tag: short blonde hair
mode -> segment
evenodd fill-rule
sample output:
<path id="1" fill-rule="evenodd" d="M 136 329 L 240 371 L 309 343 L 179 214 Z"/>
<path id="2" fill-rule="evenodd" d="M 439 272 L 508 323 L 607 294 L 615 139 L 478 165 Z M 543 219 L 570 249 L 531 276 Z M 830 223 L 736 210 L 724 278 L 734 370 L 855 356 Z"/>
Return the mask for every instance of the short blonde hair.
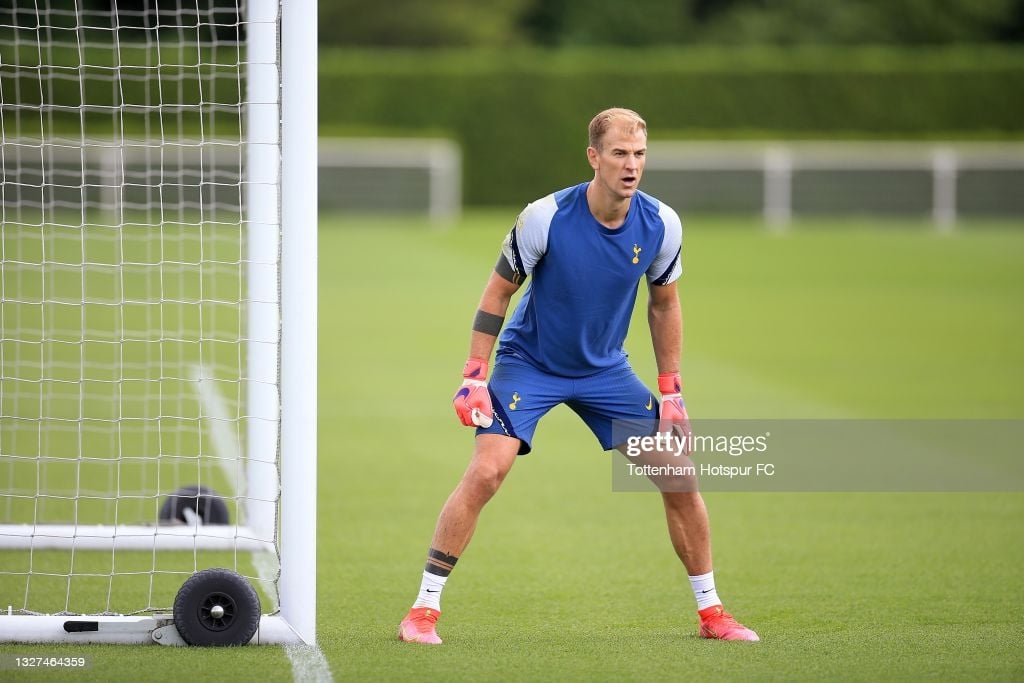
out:
<path id="1" fill-rule="evenodd" d="M 639 114 L 632 110 L 624 108 L 610 108 L 598 113 L 591 121 L 589 125 L 589 146 L 599 150 L 604 136 L 612 126 L 618 124 L 623 126 L 630 133 L 640 130 L 647 136 L 647 124 Z"/>

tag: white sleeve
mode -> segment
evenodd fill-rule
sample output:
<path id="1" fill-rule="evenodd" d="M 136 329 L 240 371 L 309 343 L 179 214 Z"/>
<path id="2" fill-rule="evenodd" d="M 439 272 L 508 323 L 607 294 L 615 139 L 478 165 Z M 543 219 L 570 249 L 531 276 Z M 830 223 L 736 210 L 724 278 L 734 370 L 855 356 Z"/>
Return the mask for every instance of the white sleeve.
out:
<path id="1" fill-rule="evenodd" d="M 528 205 L 519 215 L 515 224 L 505 239 L 502 248 L 502 254 L 512 271 L 516 283 L 522 282 L 532 273 L 534 268 L 546 252 L 551 221 L 558 208 L 553 194 Z"/>
<path id="2" fill-rule="evenodd" d="M 662 202 L 659 207 L 659 214 L 664 224 L 665 233 L 661 248 L 646 273 L 649 283 L 655 285 L 667 285 L 677 280 L 682 275 L 681 256 L 682 230 L 681 220 L 674 210 Z"/>

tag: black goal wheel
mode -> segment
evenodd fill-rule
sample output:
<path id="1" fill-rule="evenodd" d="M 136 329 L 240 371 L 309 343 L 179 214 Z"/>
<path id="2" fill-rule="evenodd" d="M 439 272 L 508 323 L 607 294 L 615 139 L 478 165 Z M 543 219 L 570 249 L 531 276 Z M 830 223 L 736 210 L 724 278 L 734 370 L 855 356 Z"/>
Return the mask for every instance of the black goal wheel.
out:
<path id="1" fill-rule="evenodd" d="M 188 523 L 187 509 L 198 516 L 201 524 L 229 524 L 229 514 L 227 505 L 218 493 L 212 489 L 197 485 L 190 485 L 178 489 L 165 500 L 159 512 L 159 518 L 161 522 L 175 521 Z"/>
<path id="2" fill-rule="evenodd" d="M 176 595 L 173 608 L 174 623 L 183 640 L 190 645 L 201 646 L 222 646 L 243 645 L 249 642 L 257 631 L 261 614 L 261 607 L 257 593 L 250 583 L 236 572 L 221 568 L 212 568 L 197 572 L 184 583 Z"/>

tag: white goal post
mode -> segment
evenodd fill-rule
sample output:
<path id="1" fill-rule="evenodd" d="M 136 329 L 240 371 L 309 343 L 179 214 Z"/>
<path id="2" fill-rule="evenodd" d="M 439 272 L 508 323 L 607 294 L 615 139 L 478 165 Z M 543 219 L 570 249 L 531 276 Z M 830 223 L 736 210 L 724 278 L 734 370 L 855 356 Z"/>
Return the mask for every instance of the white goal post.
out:
<path id="1" fill-rule="evenodd" d="M 176 591 L 190 577 L 208 568 L 227 568 L 255 587 L 262 602 L 253 644 L 316 643 L 317 294 L 317 8 L 315 0 L 221 0 L 132 5 L 133 10 L 62 0 L 41 0 L 0 10 L 0 599 L 0 642 L 182 644 L 171 613 Z"/>

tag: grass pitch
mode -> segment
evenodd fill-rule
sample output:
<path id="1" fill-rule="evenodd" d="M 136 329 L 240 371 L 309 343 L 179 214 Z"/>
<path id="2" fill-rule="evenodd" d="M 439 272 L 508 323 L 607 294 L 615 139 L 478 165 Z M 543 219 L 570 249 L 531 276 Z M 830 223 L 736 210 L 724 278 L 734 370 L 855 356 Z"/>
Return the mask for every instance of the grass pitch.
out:
<path id="1" fill-rule="evenodd" d="M 452 232 L 382 221 L 327 223 L 321 234 L 321 470 L 320 617 L 322 645 L 337 677 L 358 679 L 561 680 L 773 679 L 1014 678 L 1024 673 L 1024 578 L 1018 570 L 1024 549 L 1016 539 L 1024 514 L 1022 494 L 709 494 L 718 584 L 727 607 L 763 636 L 758 645 L 700 641 L 689 584 L 669 545 L 656 495 L 612 493 L 606 455 L 570 410 L 557 409 L 538 427 L 534 453 L 521 459 L 490 506 L 444 593 L 441 648 L 414 647 L 395 641 L 396 624 L 413 600 L 437 512 L 468 461 L 472 436 L 455 421 L 449 404 L 466 351 L 470 322 L 502 237 L 515 216 L 510 213 L 472 214 Z M 937 235 L 925 224 L 859 222 L 801 224 L 783 236 L 730 220 L 694 220 L 685 225 L 682 298 L 686 328 L 683 373 L 690 415 L 722 417 L 936 418 L 1024 418 L 1024 361 L 1017 347 L 1024 332 L 1024 235 L 1017 226 L 965 226 L 952 236 Z M 653 384 L 655 373 L 641 296 L 627 348 L 640 375 Z"/>
<path id="2" fill-rule="evenodd" d="M 335 680 L 668 680 L 689 676 L 714 679 L 1018 679 L 1024 676 L 1024 547 L 1019 540 L 1024 494 L 708 493 L 719 590 L 729 609 L 763 637 L 759 644 L 707 642 L 697 638 L 693 599 L 683 570 L 670 548 L 657 496 L 612 492 L 609 459 L 570 410 L 558 408 L 539 426 L 533 453 L 517 462 L 502 490 L 487 509 L 445 592 L 439 631 L 446 644 L 435 649 L 396 642 L 396 626 L 414 597 L 436 515 L 469 459 L 472 438 L 450 409 L 480 292 L 516 211 L 473 213 L 446 231 L 412 220 L 324 219 L 320 234 L 320 354 L 318 619 L 320 643 Z M 890 222 L 804 223 L 779 236 L 745 221 L 690 219 L 686 225 L 681 293 L 686 328 L 683 372 L 688 406 L 693 417 L 1024 419 L 1024 231 L 1012 224 L 967 224 L 945 237 L 924 224 Z M 4 646 L 0 653 L 75 652 L 92 656 L 91 671 L 66 675 L 77 680 L 111 680 L 141 672 L 150 680 L 179 680 L 184 672 L 215 672 L 221 680 L 288 680 L 292 669 L 281 648 L 212 649 Z M 652 385 L 655 375 L 641 295 L 627 349 L 638 372 Z M 34 681 L 38 673 L 4 671 L 0 677 Z"/>

